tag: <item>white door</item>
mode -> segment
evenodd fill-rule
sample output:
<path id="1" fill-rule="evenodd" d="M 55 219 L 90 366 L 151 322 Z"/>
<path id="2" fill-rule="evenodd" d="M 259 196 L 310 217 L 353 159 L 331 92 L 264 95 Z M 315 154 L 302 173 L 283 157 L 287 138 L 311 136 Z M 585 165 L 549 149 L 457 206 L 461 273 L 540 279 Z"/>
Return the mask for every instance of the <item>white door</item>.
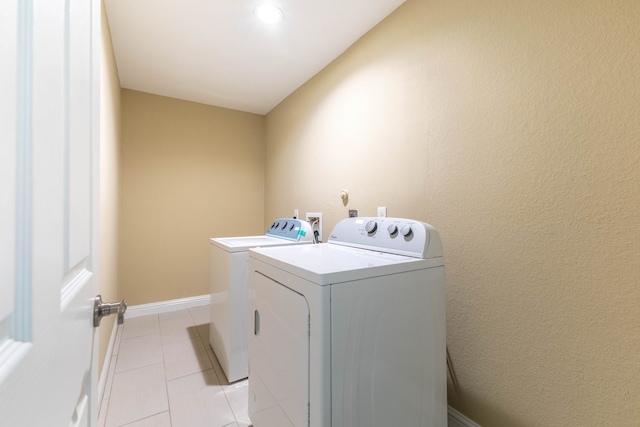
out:
<path id="1" fill-rule="evenodd" d="M 96 293 L 96 257 L 98 149 L 98 92 L 99 2 L 95 0 L 1 0 L 0 5 L 0 361 L 0 426 L 87 426 L 96 421 L 96 355 L 93 349 L 95 330 L 92 323 L 93 298 Z"/>

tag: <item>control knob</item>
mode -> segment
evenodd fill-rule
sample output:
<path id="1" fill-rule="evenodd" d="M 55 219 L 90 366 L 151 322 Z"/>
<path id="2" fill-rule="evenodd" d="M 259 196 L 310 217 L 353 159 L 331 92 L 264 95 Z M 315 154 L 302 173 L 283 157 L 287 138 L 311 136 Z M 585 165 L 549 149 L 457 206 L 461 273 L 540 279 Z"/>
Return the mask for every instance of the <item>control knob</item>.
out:
<path id="1" fill-rule="evenodd" d="M 412 233 L 412 229 L 410 225 L 406 225 L 401 228 L 400 232 L 403 236 L 407 237 L 411 235 Z"/>
<path id="2" fill-rule="evenodd" d="M 397 233 L 398 231 L 397 225 L 396 224 L 392 224 L 388 226 L 387 230 L 391 236 Z"/>
<path id="3" fill-rule="evenodd" d="M 365 228 L 368 233 L 371 234 L 375 233 L 377 229 L 377 222 L 372 220 L 373 221 L 369 221 L 366 225 Z"/>
<path id="4" fill-rule="evenodd" d="M 285 230 L 287 226 L 288 222 L 286 221 L 285 221 L 282 226 L 282 230 Z"/>

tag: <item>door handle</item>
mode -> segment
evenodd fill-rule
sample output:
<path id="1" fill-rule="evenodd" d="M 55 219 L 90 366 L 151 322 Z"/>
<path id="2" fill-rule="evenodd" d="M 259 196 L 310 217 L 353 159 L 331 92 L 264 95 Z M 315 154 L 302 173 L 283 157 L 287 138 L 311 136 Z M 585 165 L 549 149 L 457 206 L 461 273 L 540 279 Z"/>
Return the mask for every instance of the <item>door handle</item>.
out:
<path id="1" fill-rule="evenodd" d="M 117 321 L 118 325 L 124 324 L 124 314 L 127 308 L 127 304 L 125 300 L 119 301 L 121 302 L 106 303 L 102 301 L 101 295 L 97 295 L 94 299 L 93 319 L 93 323 L 94 327 L 98 327 L 102 318 L 109 315 L 117 313 Z"/>
<path id="2" fill-rule="evenodd" d="M 260 331 L 260 315 L 258 310 L 254 310 L 254 335 L 259 335 Z"/>

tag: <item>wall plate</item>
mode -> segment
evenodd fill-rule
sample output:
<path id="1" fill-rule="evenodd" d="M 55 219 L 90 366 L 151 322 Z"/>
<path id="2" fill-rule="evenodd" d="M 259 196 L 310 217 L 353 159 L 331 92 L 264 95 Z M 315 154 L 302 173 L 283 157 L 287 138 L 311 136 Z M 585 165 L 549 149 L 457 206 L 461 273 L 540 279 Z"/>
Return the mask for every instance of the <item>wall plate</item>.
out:
<path id="1" fill-rule="evenodd" d="M 310 224 L 313 231 L 318 231 L 318 243 L 322 242 L 322 213 L 316 212 L 306 212 L 306 220 Z"/>

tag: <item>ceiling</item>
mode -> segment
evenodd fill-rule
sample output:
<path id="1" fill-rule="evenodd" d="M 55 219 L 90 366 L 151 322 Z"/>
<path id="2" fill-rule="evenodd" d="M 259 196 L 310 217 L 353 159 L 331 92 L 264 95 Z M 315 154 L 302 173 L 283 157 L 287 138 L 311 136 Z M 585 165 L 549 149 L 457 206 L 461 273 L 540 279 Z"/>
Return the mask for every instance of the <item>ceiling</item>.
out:
<path id="1" fill-rule="evenodd" d="M 336 58 L 363 35 L 402 4 L 404 0 L 105 0 L 121 87 L 125 88 L 258 114 L 265 114 Z M 283 10 L 284 20 L 278 24 L 264 24 L 253 15 L 256 5 L 271 1 Z"/>

